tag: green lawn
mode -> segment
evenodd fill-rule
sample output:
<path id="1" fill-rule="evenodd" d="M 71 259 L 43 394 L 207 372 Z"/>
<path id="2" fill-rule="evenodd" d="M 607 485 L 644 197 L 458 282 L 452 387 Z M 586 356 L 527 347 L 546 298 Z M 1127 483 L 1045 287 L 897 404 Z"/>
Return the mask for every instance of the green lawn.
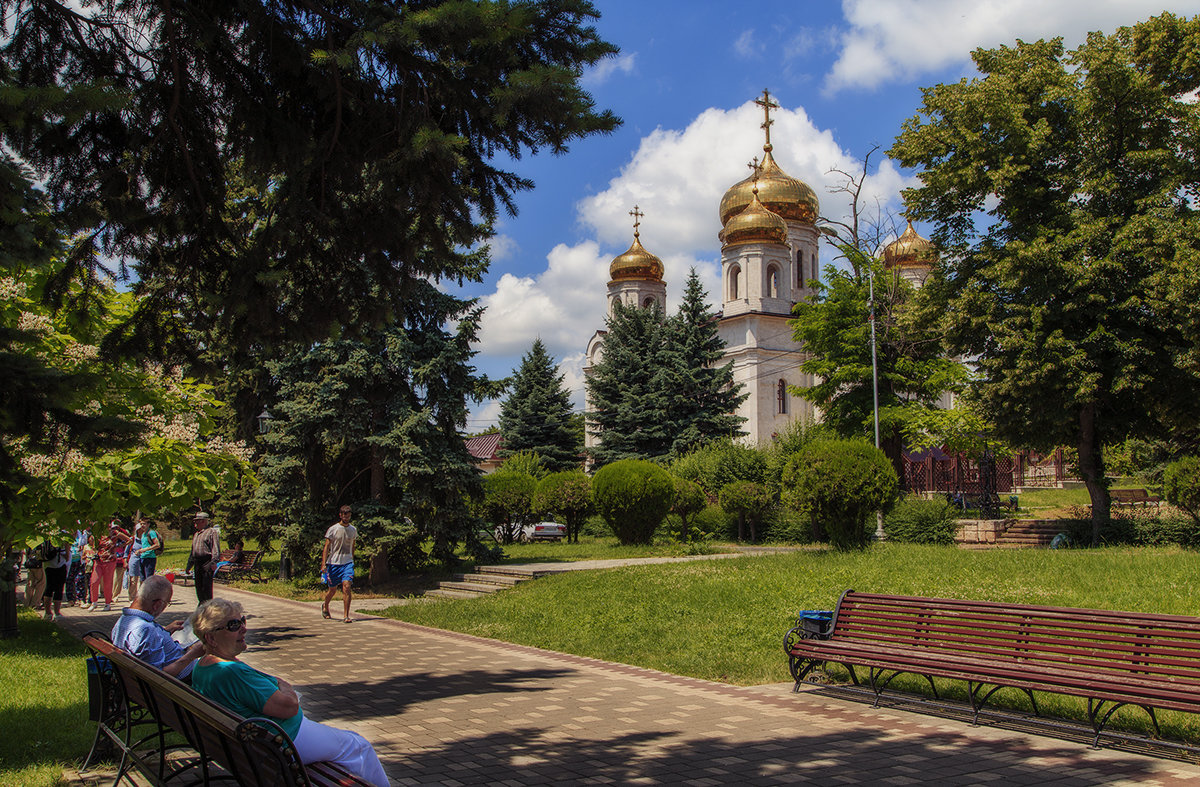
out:
<path id="1" fill-rule="evenodd" d="M 19 613 L 20 637 L 0 640 L 0 750 L 0 783 L 8 787 L 49 787 L 58 783 L 65 764 L 78 765 L 88 752 L 95 728 L 87 719 L 87 697 L 85 648 L 77 639 L 22 607 Z"/>

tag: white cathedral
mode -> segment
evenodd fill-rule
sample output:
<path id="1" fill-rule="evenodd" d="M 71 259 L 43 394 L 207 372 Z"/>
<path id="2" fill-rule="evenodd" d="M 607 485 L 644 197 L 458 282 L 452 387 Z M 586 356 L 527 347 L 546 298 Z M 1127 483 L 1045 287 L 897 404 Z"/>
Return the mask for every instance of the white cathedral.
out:
<path id="1" fill-rule="evenodd" d="M 814 377 L 799 370 L 807 356 L 788 325 L 794 305 L 815 293 L 814 284 L 819 281 L 819 201 L 811 186 L 784 173 L 772 156 L 770 109 L 777 107 L 766 90 L 756 102 L 763 108 L 765 137 L 762 163 L 752 163 L 752 175 L 728 188 L 721 201 L 721 310 L 718 314 L 718 333 L 726 348 L 721 364 L 732 362 L 734 384 L 741 383 L 748 396 L 736 411 L 743 419 L 744 443 L 766 445 L 793 421 L 816 422 L 821 417 L 810 402 L 789 393 L 789 386 L 810 387 Z M 666 288 L 662 261 L 641 246 L 638 229 L 641 213 L 635 205 L 634 241 L 628 250 L 611 261 L 608 287 L 608 317 L 619 300 L 623 305 L 645 307 L 655 303 L 666 312 Z M 932 243 L 916 234 L 910 223 L 905 233 L 882 250 L 886 268 L 920 286 L 936 258 Z M 597 330 L 587 345 L 584 372 L 587 378 L 601 357 L 606 330 Z M 585 434 L 585 446 L 592 447 L 599 439 L 588 430 Z"/>

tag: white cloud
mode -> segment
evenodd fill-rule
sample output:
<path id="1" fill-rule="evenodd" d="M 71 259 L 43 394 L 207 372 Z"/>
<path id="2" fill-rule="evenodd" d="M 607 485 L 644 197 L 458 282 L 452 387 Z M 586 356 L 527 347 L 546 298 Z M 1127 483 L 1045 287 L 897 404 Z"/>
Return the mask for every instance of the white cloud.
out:
<path id="1" fill-rule="evenodd" d="M 633 74 L 635 66 L 636 52 L 623 55 L 615 55 L 604 58 L 593 66 L 586 70 L 581 79 L 583 86 L 590 89 L 605 83 L 611 77 L 618 72 L 626 75 Z"/>
<path id="2" fill-rule="evenodd" d="M 850 28 L 841 35 L 841 53 L 824 80 L 828 94 L 847 88 L 876 88 L 883 84 L 912 80 L 928 72 L 961 64 L 967 67 L 971 49 L 1013 43 L 1016 39 L 1031 40 L 1061 36 L 1069 48 L 1082 42 L 1090 31 L 1112 32 L 1118 27 L 1132 24 L 1163 12 L 1164 0 L 977 0 L 968 4 L 959 0 L 843 0 L 843 13 Z M 1200 2 L 1193 0 L 1167 3 L 1173 13 L 1192 15 L 1200 11 Z"/>
<path id="3" fill-rule="evenodd" d="M 513 257 L 519 249 L 519 245 L 515 239 L 506 235 L 498 234 L 488 240 L 490 261 L 495 262 L 505 260 Z"/>
<path id="4" fill-rule="evenodd" d="M 752 28 L 744 31 L 738 36 L 733 45 L 734 51 L 740 56 L 747 59 L 751 59 L 759 57 L 762 53 L 763 45 L 756 39 L 755 30 Z"/>

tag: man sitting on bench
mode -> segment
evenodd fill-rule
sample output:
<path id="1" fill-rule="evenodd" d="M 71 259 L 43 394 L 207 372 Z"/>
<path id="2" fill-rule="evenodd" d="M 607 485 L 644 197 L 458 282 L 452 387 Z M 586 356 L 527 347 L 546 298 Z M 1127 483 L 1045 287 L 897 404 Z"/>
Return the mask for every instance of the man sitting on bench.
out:
<path id="1" fill-rule="evenodd" d="M 173 593 L 173 586 L 163 576 L 155 575 L 147 578 L 140 586 L 136 597 L 129 607 L 124 609 L 112 630 L 111 637 L 113 644 L 147 663 L 187 683 L 197 660 L 204 654 L 203 645 L 199 640 L 186 649 L 173 639 L 171 634 L 184 628 L 184 621 L 175 621 L 165 627 L 158 624 L 154 619 L 169 606 Z"/>

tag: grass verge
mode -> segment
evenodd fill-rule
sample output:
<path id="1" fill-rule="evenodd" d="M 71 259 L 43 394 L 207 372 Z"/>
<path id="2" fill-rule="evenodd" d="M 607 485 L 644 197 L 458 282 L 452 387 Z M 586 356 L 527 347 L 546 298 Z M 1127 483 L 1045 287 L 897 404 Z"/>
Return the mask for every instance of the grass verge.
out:
<path id="1" fill-rule="evenodd" d="M 0 732 L 0 783 L 9 787 L 48 787 L 59 783 L 64 767 L 77 764 L 87 755 L 94 733 L 94 726 L 88 720 L 85 648 L 76 638 L 22 607 L 19 611 L 20 637 L 0 640 Z"/>

